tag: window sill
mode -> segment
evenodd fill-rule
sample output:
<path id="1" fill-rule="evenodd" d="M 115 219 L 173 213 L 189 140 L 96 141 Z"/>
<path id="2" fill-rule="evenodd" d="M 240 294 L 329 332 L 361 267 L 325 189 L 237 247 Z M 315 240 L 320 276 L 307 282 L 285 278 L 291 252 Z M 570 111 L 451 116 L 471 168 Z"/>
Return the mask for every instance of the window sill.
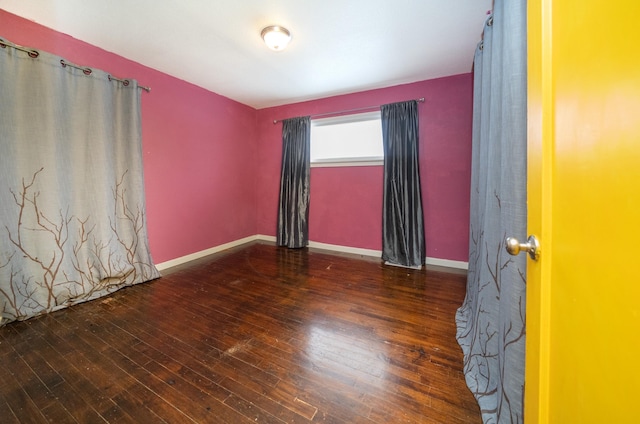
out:
<path id="1" fill-rule="evenodd" d="M 311 162 L 310 164 L 311 168 L 320 167 L 350 167 L 373 166 L 382 166 L 384 162 L 381 158 L 380 160 L 341 160 L 329 161 Z"/>

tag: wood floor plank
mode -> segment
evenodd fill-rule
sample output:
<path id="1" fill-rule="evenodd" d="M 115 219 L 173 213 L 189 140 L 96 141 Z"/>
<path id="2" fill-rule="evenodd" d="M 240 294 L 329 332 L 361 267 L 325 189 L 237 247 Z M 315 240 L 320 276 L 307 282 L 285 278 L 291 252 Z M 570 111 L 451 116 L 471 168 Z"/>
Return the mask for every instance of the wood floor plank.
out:
<path id="1" fill-rule="evenodd" d="M 258 392 L 249 387 L 241 381 L 236 381 L 226 377 L 222 384 L 236 397 L 252 403 L 261 409 L 284 422 L 298 424 L 308 423 L 315 413 L 315 408 L 312 412 L 306 411 L 298 413 L 295 408 L 292 409 L 290 403 L 270 396 L 272 394 L 270 391 Z"/>
<path id="2" fill-rule="evenodd" d="M 7 403 L 4 397 L 0 397 L 0 417 L 2 417 L 2 423 L 18 423 L 20 422 Z M 7 382 L 4 383 L 7 384 Z"/>
<path id="3" fill-rule="evenodd" d="M 455 312 L 464 299 L 466 275 L 435 270 L 409 270 L 382 265 L 380 260 L 308 249 L 287 249 L 256 241 L 164 272 L 161 279 L 119 290 L 109 296 L 37 318 L 0 327 L 0 414 L 3 422 L 114 422 L 313 423 L 383 423 L 464 424 L 481 422 L 477 403 L 467 388 L 462 371 L 462 353 L 455 339 Z"/>
<path id="4" fill-rule="evenodd" d="M 139 422 L 153 421 L 160 422 L 166 418 L 170 422 L 180 422 L 185 416 L 163 400 L 155 393 L 125 369 L 119 365 L 120 353 L 112 348 L 93 334 L 82 337 L 77 337 L 73 334 L 79 334 L 80 327 L 76 326 L 69 311 L 65 311 L 57 316 L 59 325 L 63 322 L 75 329 L 76 333 L 70 333 L 53 346 L 57 350 L 60 344 L 65 345 L 74 344 L 78 349 L 68 352 L 64 358 L 70 358 L 78 367 L 87 360 L 98 366 L 105 372 L 110 373 L 112 379 L 123 388 L 113 399 L 116 404 L 118 399 L 129 399 L 129 404 L 140 405 L 141 407 L 127 413 L 131 416 L 145 417 L 145 419 Z M 86 373 L 85 378 L 93 380 L 100 377 L 93 373 Z"/>
<path id="5" fill-rule="evenodd" d="M 20 348 L 25 345 L 22 342 L 15 345 L 12 351 L 7 352 L 2 359 L 4 364 L 10 364 L 0 372 L 1 380 L 7 388 L 13 388 L 13 391 L 3 393 L 15 415 L 21 421 L 44 422 L 44 416 L 42 411 L 49 407 L 57 401 L 55 394 L 50 390 L 46 386 L 24 360 L 20 353 Z M 90 418 L 95 415 L 95 411 L 89 411 L 90 407 L 87 405 L 79 405 L 78 410 L 78 416 L 86 416 Z"/>

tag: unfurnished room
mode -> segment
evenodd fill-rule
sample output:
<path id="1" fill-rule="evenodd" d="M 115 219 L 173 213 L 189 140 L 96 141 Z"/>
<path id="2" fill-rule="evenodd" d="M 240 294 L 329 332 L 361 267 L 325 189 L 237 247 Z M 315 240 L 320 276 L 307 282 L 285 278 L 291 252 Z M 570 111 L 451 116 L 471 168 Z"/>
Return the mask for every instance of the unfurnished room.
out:
<path id="1" fill-rule="evenodd" d="M 638 39 L 633 10 L 581 2 L 481 0 L 442 1 L 386 0 L 158 0 L 91 2 L 79 0 L 0 0 L 0 422 L 5 423 L 503 423 L 638 422 L 633 406 L 640 379 L 633 352 L 640 348 L 639 290 L 632 273 L 633 247 L 619 248 L 640 236 L 635 222 L 640 200 L 636 179 L 640 125 L 635 116 L 640 85 L 630 39 Z M 607 47 L 589 49 L 582 37 Z"/>

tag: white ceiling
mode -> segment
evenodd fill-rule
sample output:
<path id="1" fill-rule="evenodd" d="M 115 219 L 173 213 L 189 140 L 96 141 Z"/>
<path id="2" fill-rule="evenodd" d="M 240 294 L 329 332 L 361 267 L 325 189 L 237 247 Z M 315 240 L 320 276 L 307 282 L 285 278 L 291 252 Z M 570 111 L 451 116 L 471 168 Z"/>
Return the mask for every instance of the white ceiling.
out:
<path id="1" fill-rule="evenodd" d="M 470 72 L 475 48 L 480 38 L 487 12 L 493 0 L 103 0 L 0 0 L 0 8 L 127 58 L 258 109 L 273 106 Z M 288 48 L 280 52 L 269 51 L 260 38 L 260 29 L 271 24 L 283 25 L 291 31 L 293 38 Z"/>

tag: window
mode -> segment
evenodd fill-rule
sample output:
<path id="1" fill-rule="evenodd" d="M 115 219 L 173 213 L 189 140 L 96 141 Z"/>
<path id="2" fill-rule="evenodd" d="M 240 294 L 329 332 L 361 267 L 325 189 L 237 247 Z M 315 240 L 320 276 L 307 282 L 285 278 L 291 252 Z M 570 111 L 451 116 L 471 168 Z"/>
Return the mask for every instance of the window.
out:
<path id="1" fill-rule="evenodd" d="M 311 120 L 311 142 L 310 146 L 311 166 L 351 166 L 382 165 L 384 156 L 383 151 L 381 119 L 380 111 L 373 112 Z"/>

